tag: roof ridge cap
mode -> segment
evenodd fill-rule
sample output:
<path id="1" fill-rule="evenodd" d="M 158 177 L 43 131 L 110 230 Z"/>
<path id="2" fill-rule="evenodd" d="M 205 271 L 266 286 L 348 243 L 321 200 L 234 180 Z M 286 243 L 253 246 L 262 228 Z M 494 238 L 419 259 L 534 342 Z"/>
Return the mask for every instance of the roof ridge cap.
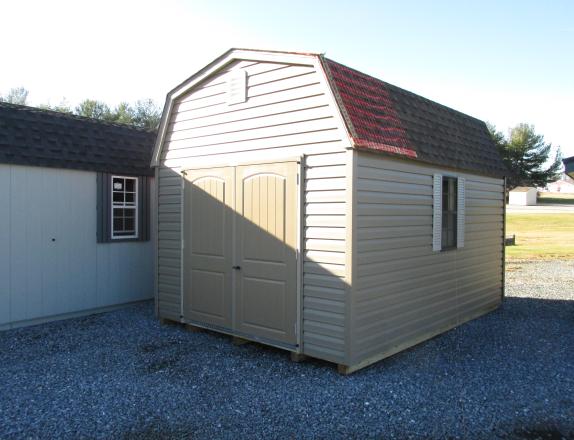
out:
<path id="1" fill-rule="evenodd" d="M 4 102 L 0 102 L 0 107 L 10 108 L 11 107 L 33 113 L 33 112 L 51 114 L 54 116 L 58 117 L 104 125 L 133 130 L 153 134 L 157 132 L 157 130 L 149 129 L 129 124 L 115 122 L 83 116 L 51 109 L 47 109 L 39 107 Z"/>

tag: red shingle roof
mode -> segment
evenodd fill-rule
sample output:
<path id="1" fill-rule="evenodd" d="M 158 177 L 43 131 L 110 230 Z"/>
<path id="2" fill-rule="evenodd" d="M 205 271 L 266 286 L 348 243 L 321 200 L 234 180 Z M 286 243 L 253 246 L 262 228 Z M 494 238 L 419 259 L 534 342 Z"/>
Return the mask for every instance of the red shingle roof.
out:
<path id="1" fill-rule="evenodd" d="M 350 68 L 326 58 L 321 58 L 332 88 L 341 108 L 355 147 L 398 155 L 436 165 L 479 172 L 485 174 L 500 176 L 508 173 L 484 122 Z"/>

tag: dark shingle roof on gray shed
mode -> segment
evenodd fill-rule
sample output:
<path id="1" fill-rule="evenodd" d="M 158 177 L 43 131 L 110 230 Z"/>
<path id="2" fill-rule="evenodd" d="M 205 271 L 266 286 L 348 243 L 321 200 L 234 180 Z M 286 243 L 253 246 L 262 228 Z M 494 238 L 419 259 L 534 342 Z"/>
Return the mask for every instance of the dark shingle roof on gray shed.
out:
<path id="1" fill-rule="evenodd" d="M 322 58 L 328 77 L 353 139 L 354 146 L 358 148 L 383 152 L 435 165 L 478 172 L 482 174 L 498 176 L 508 175 L 508 171 L 504 165 L 495 145 L 484 122 L 358 71 L 326 58 Z"/>
<path id="2" fill-rule="evenodd" d="M 113 123 L 37 108 L 5 103 L 0 103 L 0 163 L 51 167 L 139 175 L 154 175 L 150 165 L 151 157 L 156 136 L 155 132 L 126 125 Z"/>

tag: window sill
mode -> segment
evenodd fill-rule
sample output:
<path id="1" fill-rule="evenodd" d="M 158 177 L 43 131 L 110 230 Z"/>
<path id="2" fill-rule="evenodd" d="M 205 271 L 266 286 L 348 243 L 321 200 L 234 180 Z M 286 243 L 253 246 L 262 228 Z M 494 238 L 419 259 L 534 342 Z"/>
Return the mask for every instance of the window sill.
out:
<path id="1" fill-rule="evenodd" d="M 108 243 L 116 243 L 135 242 L 146 242 L 150 240 L 142 240 L 138 237 L 131 237 L 129 238 L 112 238 L 108 241 L 105 242 Z"/>
<path id="2" fill-rule="evenodd" d="M 441 248 L 441 252 L 445 252 L 452 251 L 458 249 L 456 246 L 451 246 L 449 247 Z"/>

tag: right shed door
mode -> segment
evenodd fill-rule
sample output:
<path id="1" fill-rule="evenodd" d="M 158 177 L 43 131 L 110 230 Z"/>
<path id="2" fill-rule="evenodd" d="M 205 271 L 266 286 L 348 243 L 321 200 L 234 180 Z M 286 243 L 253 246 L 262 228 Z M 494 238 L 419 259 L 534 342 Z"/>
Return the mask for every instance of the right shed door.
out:
<path id="1" fill-rule="evenodd" d="M 296 254 L 297 228 L 297 162 L 292 162 L 270 164 L 242 166 L 236 168 L 236 210 L 235 261 L 239 267 L 236 271 L 236 309 L 235 314 L 237 331 L 286 344 L 296 345 L 297 299 L 297 258 Z"/>

